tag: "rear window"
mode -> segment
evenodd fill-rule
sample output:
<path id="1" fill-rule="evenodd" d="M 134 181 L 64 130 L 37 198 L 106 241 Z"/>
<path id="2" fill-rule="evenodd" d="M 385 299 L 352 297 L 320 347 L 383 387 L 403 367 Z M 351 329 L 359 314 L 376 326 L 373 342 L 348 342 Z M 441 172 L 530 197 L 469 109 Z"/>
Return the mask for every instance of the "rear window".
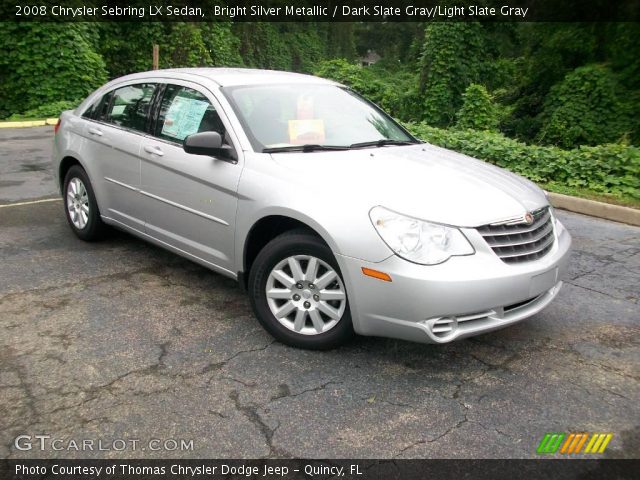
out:
<path id="1" fill-rule="evenodd" d="M 117 89 L 112 92 L 112 97 L 107 110 L 106 117 L 102 119 L 109 123 L 126 128 L 142 132 L 146 131 L 153 95 L 157 86 L 156 84 L 145 83 L 143 84 L 131 85 Z"/>

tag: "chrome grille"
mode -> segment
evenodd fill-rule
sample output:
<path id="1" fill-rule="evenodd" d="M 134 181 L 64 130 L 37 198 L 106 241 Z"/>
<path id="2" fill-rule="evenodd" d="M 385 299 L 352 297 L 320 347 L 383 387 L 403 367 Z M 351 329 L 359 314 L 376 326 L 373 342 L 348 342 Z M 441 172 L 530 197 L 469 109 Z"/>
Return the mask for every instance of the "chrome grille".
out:
<path id="1" fill-rule="evenodd" d="M 477 229 L 492 249 L 504 262 L 512 264 L 537 260 L 547 254 L 553 246 L 554 236 L 552 216 L 547 206 L 532 213 L 534 221 L 529 225 L 523 222 L 517 223 L 512 222 L 486 225 Z"/>

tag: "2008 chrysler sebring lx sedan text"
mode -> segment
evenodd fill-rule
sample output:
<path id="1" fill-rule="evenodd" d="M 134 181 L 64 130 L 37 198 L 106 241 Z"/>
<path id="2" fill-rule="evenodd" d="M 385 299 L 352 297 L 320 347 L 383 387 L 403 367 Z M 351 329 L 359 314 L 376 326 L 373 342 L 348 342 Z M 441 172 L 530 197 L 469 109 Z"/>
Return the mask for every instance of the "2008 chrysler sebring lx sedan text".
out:
<path id="1" fill-rule="evenodd" d="M 249 290 L 252 306 L 259 321 L 275 338 L 289 345 L 318 349 L 336 347 L 356 333 L 425 342 L 443 343 L 504 327 L 533 315 L 547 306 L 560 291 L 571 242 L 570 235 L 556 217 L 543 191 L 530 182 L 495 166 L 419 141 L 376 106 L 337 83 L 305 75 L 259 70 L 206 68 L 166 70 L 135 74 L 114 80 L 90 95 L 76 110 L 63 113 L 55 131 L 54 164 L 61 185 L 67 218 L 75 234 L 83 240 L 98 239 L 106 224 L 116 226 L 237 280 Z"/>

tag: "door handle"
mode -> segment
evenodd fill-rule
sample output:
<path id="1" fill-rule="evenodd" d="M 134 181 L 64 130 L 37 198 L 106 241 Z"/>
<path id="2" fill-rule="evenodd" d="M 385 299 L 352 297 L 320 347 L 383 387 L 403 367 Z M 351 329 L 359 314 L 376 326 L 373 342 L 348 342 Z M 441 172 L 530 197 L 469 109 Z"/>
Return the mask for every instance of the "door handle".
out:
<path id="1" fill-rule="evenodd" d="M 145 152 L 155 155 L 159 156 L 163 156 L 164 154 L 162 150 L 158 147 L 154 146 L 145 146 L 144 149 Z"/>
<path id="2" fill-rule="evenodd" d="M 88 132 L 93 135 L 102 136 L 103 134 L 103 132 L 97 128 L 89 128 Z"/>

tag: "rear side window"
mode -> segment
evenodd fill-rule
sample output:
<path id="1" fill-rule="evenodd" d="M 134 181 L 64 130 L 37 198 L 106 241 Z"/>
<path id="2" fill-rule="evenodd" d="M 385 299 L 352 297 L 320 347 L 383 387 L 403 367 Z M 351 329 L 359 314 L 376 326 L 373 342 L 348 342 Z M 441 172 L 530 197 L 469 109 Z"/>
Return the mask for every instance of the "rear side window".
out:
<path id="1" fill-rule="evenodd" d="M 104 97 L 100 96 L 94 103 L 88 107 L 82 115 L 83 118 L 92 119 L 94 119 L 99 108 L 99 106 L 101 102 Z"/>
<path id="2" fill-rule="evenodd" d="M 208 131 L 216 131 L 224 138 L 225 128 L 216 110 L 206 97 L 200 92 L 186 87 L 174 85 L 167 85 L 161 103 L 154 133 L 155 136 L 172 142 L 183 143 L 184 139 L 191 134 Z"/>
<path id="3" fill-rule="evenodd" d="M 107 114 L 103 121 L 126 128 L 142 132 L 147 131 L 147 123 L 152 100 L 157 84 L 146 83 L 122 87 L 112 92 L 112 98 L 108 105 Z"/>
<path id="4" fill-rule="evenodd" d="M 104 120 L 106 117 L 108 112 L 109 102 L 111 98 L 112 93 L 110 92 L 98 98 L 93 104 L 88 107 L 82 115 L 83 118 L 97 120 Z"/>

